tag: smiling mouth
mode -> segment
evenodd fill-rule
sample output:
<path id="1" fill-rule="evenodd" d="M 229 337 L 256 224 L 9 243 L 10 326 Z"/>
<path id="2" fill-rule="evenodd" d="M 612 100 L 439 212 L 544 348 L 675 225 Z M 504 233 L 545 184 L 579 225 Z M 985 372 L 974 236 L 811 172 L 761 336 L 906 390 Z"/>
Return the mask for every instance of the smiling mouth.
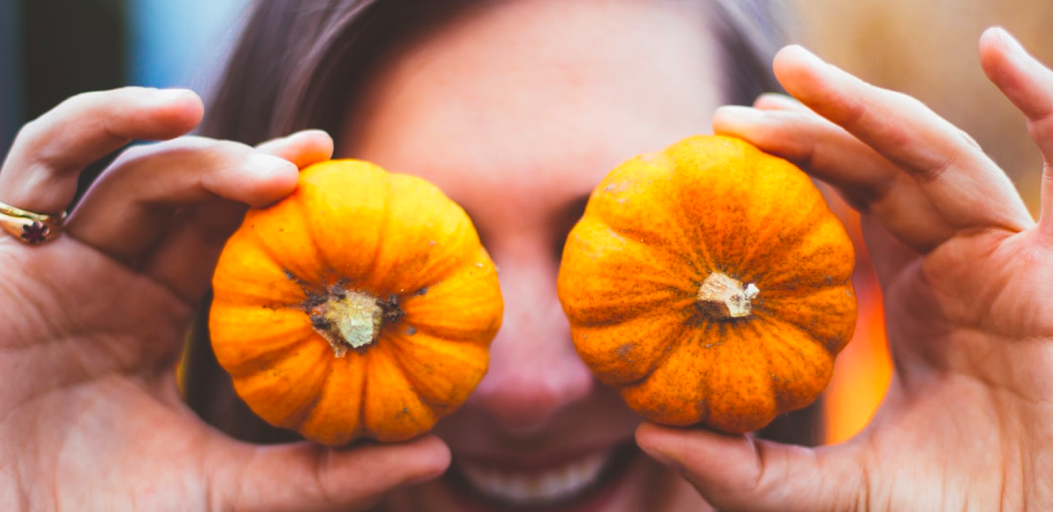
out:
<path id="1" fill-rule="evenodd" d="M 536 470 L 515 470 L 492 464 L 485 464 L 458 459 L 451 474 L 458 486 L 494 504 L 524 508 L 557 505 L 588 497 L 615 479 L 628 468 L 634 447 L 630 444 L 612 449 L 590 453 L 544 469 Z"/>

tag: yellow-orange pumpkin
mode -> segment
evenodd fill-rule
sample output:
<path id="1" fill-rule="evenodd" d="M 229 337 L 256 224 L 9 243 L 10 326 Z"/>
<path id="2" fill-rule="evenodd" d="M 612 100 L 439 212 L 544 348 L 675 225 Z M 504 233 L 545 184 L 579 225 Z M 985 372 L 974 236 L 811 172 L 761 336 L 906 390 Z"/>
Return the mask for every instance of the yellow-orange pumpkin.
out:
<path id="1" fill-rule="evenodd" d="M 223 249 L 213 280 L 214 295 L 209 322 L 213 348 L 220 364 L 231 374 L 236 391 L 257 415 L 274 425 L 297 430 L 309 439 L 328 445 L 341 445 L 362 437 L 386 441 L 406 440 L 426 431 L 465 400 L 487 370 L 489 344 L 499 327 L 503 306 L 495 269 L 465 211 L 423 179 L 388 172 L 360 160 L 336 160 L 313 165 L 302 172 L 297 191 L 273 206 L 249 211 L 242 224 Z"/>
<path id="2" fill-rule="evenodd" d="M 721 136 L 695 136 L 678 142 L 663 151 L 639 156 L 614 169 L 592 193 L 584 215 L 567 238 L 559 276 L 559 297 L 571 324 L 572 338 L 581 357 L 602 382 L 618 389 L 629 406 L 651 421 L 678 426 L 702 423 L 727 432 L 743 433 L 763 427 L 781 413 L 810 404 L 830 381 L 834 357 L 850 339 L 855 325 L 856 301 L 850 280 L 855 262 L 851 240 L 808 177 L 789 162 L 764 153 L 742 140 Z"/>

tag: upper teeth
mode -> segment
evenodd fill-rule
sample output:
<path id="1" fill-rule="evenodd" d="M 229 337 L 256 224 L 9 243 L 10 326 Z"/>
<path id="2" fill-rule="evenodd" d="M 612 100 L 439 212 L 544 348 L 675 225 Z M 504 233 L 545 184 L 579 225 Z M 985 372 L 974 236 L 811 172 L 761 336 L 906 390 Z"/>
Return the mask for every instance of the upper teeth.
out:
<path id="1" fill-rule="evenodd" d="M 459 465 L 468 482 L 478 490 L 494 498 L 523 505 L 546 503 L 561 500 L 581 491 L 596 481 L 609 458 L 609 452 L 603 452 L 576 459 L 556 469 L 531 473 L 520 473 L 463 462 Z"/>

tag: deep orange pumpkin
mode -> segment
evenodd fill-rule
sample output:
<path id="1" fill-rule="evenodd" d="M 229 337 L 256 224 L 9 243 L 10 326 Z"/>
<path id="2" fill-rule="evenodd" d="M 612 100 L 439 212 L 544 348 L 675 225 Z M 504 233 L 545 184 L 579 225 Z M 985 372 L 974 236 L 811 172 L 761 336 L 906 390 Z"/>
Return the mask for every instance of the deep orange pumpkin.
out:
<path id="1" fill-rule="evenodd" d="M 429 430 L 440 417 L 451 412 L 466 399 L 487 370 L 489 345 L 500 325 L 503 306 L 495 268 L 464 211 L 432 185 L 419 178 L 387 172 L 374 165 L 353 159 L 320 163 L 303 170 L 297 191 L 273 206 L 249 211 L 240 227 L 225 246 L 213 278 L 214 298 L 210 313 L 210 333 L 217 360 L 231 374 L 236 391 L 257 415 L 274 425 L 297 430 L 308 438 L 327 445 L 341 445 L 362 437 L 386 441 L 406 440 Z"/>
<path id="2" fill-rule="evenodd" d="M 855 259 L 850 238 L 807 175 L 785 160 L 764 153 L 742 140 L 720 136 L 695 136 L 678 142 L 663 151 L 639 156 L 616 168 L 592 193 L 583 217 L 567 237 L 559 277 L 559 297 L 571 324 L 572 337 L 579 354 L 602 382 L 618 389 L 628 405 L 650 420 L 669 425 L 689 425 L 701 422 L 719 430 L 738 433 L 761 429 L 779 414 L 811 404 L 830 381 L 834 358 L 852 336 L 857 309 L 851 279 Z"/>

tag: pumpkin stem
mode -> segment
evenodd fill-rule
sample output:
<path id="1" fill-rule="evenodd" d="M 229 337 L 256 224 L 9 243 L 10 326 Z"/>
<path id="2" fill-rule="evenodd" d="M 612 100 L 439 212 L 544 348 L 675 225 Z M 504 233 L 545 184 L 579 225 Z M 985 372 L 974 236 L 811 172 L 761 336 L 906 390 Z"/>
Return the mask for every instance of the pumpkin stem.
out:
<path id="1" fill-rule="evenodd" d="M 388 316 L 383 304 L 368 294 L 352 291 L 339 290 L 331 295 L 326 302 L 312 309 L 310 314 L 315 330 L 325 337 L 332 347 L 336 357 L 343 357 L 349 348 L 357 349 L 367 346 L 378 339 L 385 317 Z"/>
<path id="2" fill-rule="evenodd" d="M 713 272 L 705 279 L 700 288 L 697 297 L 701 308 L 711 317 L 719 320 L 731 318 L 743 318 L 750 315 L 752 306 L 751 301 L 759 294 L 759 290 L 752 282 L 745 286 L 739 281 L 721 272 Z"/>

